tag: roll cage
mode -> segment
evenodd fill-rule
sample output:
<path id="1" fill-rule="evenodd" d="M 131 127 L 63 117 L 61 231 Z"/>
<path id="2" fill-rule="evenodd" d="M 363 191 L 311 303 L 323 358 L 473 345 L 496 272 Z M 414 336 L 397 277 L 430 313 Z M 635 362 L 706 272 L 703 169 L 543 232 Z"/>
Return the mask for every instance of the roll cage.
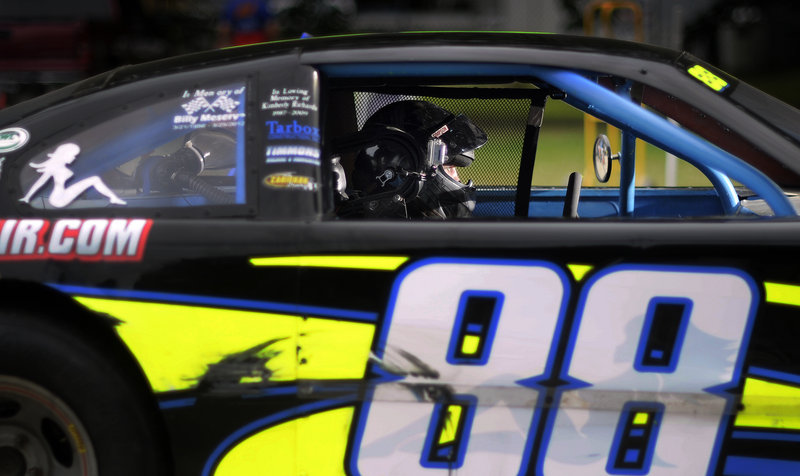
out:
<path id="1" fill-rule="evenodd" d="M 514 216 L 527 216 L 531 191 L 531 177 L 536 156 L 536 145 L 543 110 L 548 97 L 555 97 L 622 130 L 621 175 L 618 210 L 622 216 L 632 216 L 635 208 L 635 139 L 642 139 L 692 164 L 706 176 L 713 186 L 725 215 L 746 214 L 732 180 L 736 181 L 767 202 L 776 216 L 795 216 L 795 210 L 779 186 L 761 171 L 733 154 L 744 155 L 759 164 L 770 163 L 769 158 L 737 135 L 721 134 L 725 127 L 714 120 L 699 120 L 700 114 L 685 103 L 655 88 L 605 73 L 544 66 L 457 62 L 443 63 L 425 62 L 374 63 L 328 64 L 318 66 L 320 70 L 330 80 L 360 78 L 402 78 L 415 83 L 442 83 L 458 78 L 471 78 L 475 82 L 508 81 L 526 77 L 539 88 L 523 92 L 531 99 L 530 119 L 525 134 L 520 164 L 514 210 Z M 680 127 L 654 111 L 671 114 L 685 126 Z M 716 145 L 707 140 L 717 140 Z"/>

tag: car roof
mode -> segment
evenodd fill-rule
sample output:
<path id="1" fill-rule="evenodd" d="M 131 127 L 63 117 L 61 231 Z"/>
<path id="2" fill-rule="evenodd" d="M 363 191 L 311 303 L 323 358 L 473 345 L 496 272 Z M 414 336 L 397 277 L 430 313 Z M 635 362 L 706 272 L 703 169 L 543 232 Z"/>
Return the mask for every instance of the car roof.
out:
<path id="1" fill-rule="evenodd" d="M 614 39 L 541 33 L 509 32 L 408 32 L 379 34 L 358 34 L 287 40 L 201 52 L 135 65 L 123 66 L 0 112 L 0 125 L 12 123 L 47 107 L 105 89 L 167 74 L 274 57 L 296 58 L 297 63 L 323 68 L 332 65 L 388 65 L 386 70 L 372 68 L 366 73 L 379 77 L 397 76 L 391 65 L 411 62 L 532 64 L 606 73 L 634 79 L 681 98 L 689 104 L 700 104 L 711 117 L 725 118 L 725 126 L 752 140 L 754 144 L 799 174 L 800 163 L 797 159 L 800 140 L 800 112 L 728 76 L 737 85 L 724 95 L 716 94 L 686 73 L 686 64 L 700 64 L 716 72 L 713 67 L 688 54 L 656 46 Z M 352 73 L 355 69 L 344 69 L 345 73 Z"/>
<path id="2" fill-rule="evenodd" d="M 416 49 L 429 52 L 432 47 L 454 47 L 531 48 L 553 51 L 595 53 L 670 64 L 681 54 L 674 51 L 649 45 L 610 39 L 542 33 L 504 32 L 408 32 L 386 34 L 357 34 L 286 40 L 193 53 L 139 64 L 122 66 L 78 82 L 20 105 L 26 107 L 12 107 L 0 112 L 0 123 L 10 122 L 53 104 L 130 82 L 176 72 L 229 63 L 283 55 L 305 55 L 325 52 L 328 61 L 351 61 L 358 58 L 358 50 L 365 54 L 370 50 L 384 48 Z"/>

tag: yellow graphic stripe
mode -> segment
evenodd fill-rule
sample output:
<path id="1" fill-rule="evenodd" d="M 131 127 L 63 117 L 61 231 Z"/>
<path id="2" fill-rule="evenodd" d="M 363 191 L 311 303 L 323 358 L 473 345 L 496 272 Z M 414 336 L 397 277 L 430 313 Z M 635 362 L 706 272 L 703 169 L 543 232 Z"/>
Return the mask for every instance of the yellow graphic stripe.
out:
<path id="1" fill-rule="evenodd" d="M 766 294 L 766 301 L 773 303 L 797 306 L 800 306 L 800 286 L 794 285 L 769 282 L 764 283 Z"/>
<path id="2" fill-rule="evenodd" d="M 781 429 L 800 430 L 800 387 L 767 381 L 752 377 L 746 379 L 742 399 L 743 409 L 736 415 L 735 426 Z M 791 284 L 765 282 L 765 300 L 770 303 L 796 306 L 800 306 L 800 286 Z"/>
<path id="3" fill-rule="evenodd" d="M 776 383 L 754 378 L 746 378 L 742 399 L 743 409 L 736 415 L 735 426 L 796 430 L 800 430 L 800 388 L 793 386 Z"/>
<path id="4" fill-rule="evenodd" d="M 459 405 L 449 405 L 447 408 L 447 414 L 444 425 L 441 432 L 438 444 L 446 444 L 455 441 L 462 413 L 462 407 Z"/>
<path id="5" fill-rule="evenodd" d="M 310 318 L 299 322 L 297 339 L 298 347 L 296 352 L 298 365 L 297 379 L 308 380 L 363 379 L 365 374 L 369 358 L 375 327 L 372 323 L 349 322 L 318 318 Z"/>
<path id="6" fill-rule="evenodd" d="M 590 265 L 576 264 L 567 264 L 567 268 L 569 269 L 573 276 L 576 281 L 581 281 L 586 274 L 590 272 L 594 267 Z"/>
<path id="7" fill-rule="evenodd" d="M 360 379 L 364 376 L 375 326 L 370 323 L 351 322 L 263 312 L 212 308 L 208 307 L 87 297 L 74 297 L 77 301 L 96 312 L 105 313 L 122 321 L 116 330 L 138 361 L 155 392 L 190 389 L 196 386 L 212 364 L 218 363 L 227 357 L 255 348 L 270 341 L 276 341 L 260 352 L 259 357 L 270 356 L 264 364 L 269 381 L 286 382 L 301 379 Z M 257 383 L 262 379 L 244 375 L 240 383 Z"/>
<path id="8" fill-rule="evenodd" d="M 344 460 L 354 410 L 352 406 L 338 409 L 326 411 L 295 419 L 266 429 L 247 438 L 230 450 L 223 458 L 215 471 L 213 476 L 252 476 L 268 474 L 283 475 L 344 476 Z"/>
<path id="9" fill-rule="evenodd" d="M 315 267 L 374 270 L 385 270 L 392 271 L 397 269 L 409 259 L 408 257 L 398 256 L 351 256 L 330 255 L 326 256 L 291 256 L 273 257 L 251 258 L 250 261 L 253 266 L 282 266 Z"/>

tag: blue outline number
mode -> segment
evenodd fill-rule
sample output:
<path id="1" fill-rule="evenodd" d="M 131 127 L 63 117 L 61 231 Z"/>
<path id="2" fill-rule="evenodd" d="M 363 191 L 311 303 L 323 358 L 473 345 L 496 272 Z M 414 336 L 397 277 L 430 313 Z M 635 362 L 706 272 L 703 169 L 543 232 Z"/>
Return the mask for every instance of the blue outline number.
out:
<path id="1" fill-rule="evenodd" d="M 373 382 L 358 412 L 349 467 L 350 474 L 369 476 L 385 474 L 388 467 L 396 474 L 413 475 L 446 474 L 457 467 L 460 474 L 491 474 L 498 467 L 517 474 L 525 474 L 534 448 L 533 436 L 541 418 L 545 395 L 539 382 L 552 376 L 555 347 L 552 342 L 560 335 L 568 296 L 568 281 L 563 270 L 545 261 L 428 259 L 407 268 L 396 279 L 383 325 L 377 338 L 371 371 L 382 378 Z M 504 442 L 504 452 L 484 448 L 485 441 L 497 438 Z M 504 391 L 526 403 L 512 406 L 502 397 Z M 459 421 L 446 424 L 446 417 L 458 412 Z"/>
<path id="2" fill-rule="evenodd" d="M 558 390 L 556 401 L 563 402 L 549 417 L 545 427 L 538 468 L 543 475 L 569 472 L 670 475 L 713 473 L 734 403 L 734 397 L 726 391 L 738 386 L 758 302 L 758 288 L 749 276 L 735 269 L 705 267 L 622 265 L 608 268 L 594 275 L 586 284 L 579 299 L 575 319 L 571 328 L 560 378 L 567 383 Z M 573 401 L 587 402 L 581 408 L 565 404 Z M 658 401 L 641 402 L 641 395 Z M 642 415 L 637 425 L 634 415 Z"/>
<path id="3" fill-rule="evenodd" d="M 461 296 L 452 335 L 448 346 L 447 361 L 455 365 L 485 365 L 489 358 L 503 304 L 504 295 L 500 292 L 490 291 L 465 291 Z"/>
<path id="4" fill-rule="evenodd" d="M 740 384 L 741 372 L 759 300 L 759 291 L 751 277 L 737 269 L 716 267 L 619 265 L 597 272 L 584 284 L 570 328 L 564 326 L 570 287 L 564 271 L 550 263 L 540 261 L 457 259 L 423 259 L 404 270 L 395 281 L 383 324 L 375 341 L 371 373 L 380 376 L 373 380 L 357 413 L 348 469 L 351 474 L 370 476 L 391 472 L 406 475 L 440 475 L 458 468 L 459 474 L 479 475 L 496 473 L 529 474 L 534 460 L 536 474 L 569 474 L 672 475 L 714 473 L 735 400 L 729 390 Z M 680 409 L 661 397 L 665 391 L 692 398 L 678 398 Z M 553 407 L 545 400 L 545 380 L 555 390 Z M 697 412 L 686 411 L 696 401 Z M 502 442 L 502 449 L 485 444 Z M 563 361 L 555 358 L 563 349 Z"/>
<path id="5" fill-rule="evenodd" d="M 660 424 L 665 408 L 662 403 L 654 402 L 637 402 L 629 401 L 624 406 L 621 412 L 617 428 L 607 462 L 606 471 L 610 474 L 635 475 L 643 475 L 649 473 Z"/>
<path id="6" fill-rule="evenodd" d="M 675 371 L 686 335 L 692 309 L 692 303 L 691 299 L 655 297 L 650 301 L 646 315 L 633 367 L 639 372 L 657 372 L 670 373 Z"/>

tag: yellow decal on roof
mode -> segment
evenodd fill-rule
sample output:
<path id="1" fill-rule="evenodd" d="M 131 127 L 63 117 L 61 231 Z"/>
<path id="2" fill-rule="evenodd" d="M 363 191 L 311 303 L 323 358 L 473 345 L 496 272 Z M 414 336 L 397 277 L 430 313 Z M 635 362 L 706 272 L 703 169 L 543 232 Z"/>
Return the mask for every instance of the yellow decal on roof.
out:
<path id="1" fill-rule="evenodd" d="M 721 92 L 727 88 L 729 84 L 724 80 L 700 65 L 695 65 L 686 70 L 689 74 L 703 83 L 715 91 Z"/>

